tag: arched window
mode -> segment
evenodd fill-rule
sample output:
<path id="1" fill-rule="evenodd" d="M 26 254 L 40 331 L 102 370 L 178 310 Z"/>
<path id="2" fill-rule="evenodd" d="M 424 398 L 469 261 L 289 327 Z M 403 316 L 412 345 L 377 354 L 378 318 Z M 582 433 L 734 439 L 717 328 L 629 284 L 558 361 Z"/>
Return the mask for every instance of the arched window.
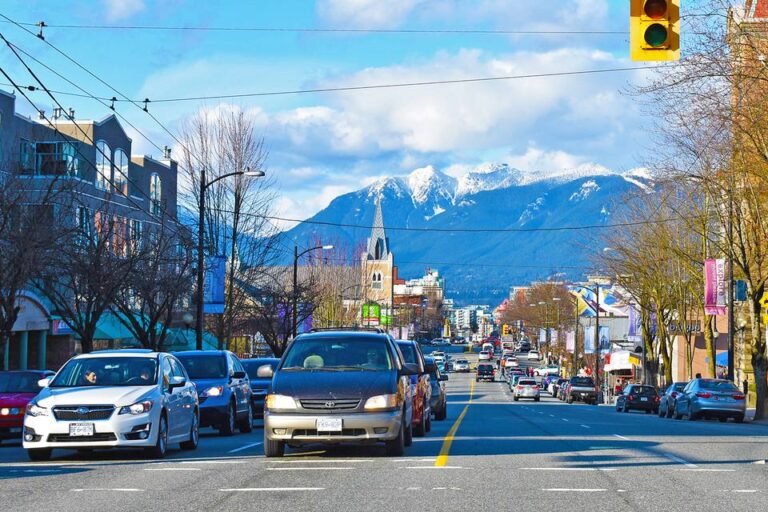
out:
<path id="1" fill-rule="evenodd" d="M 150 178 L 150 213 L 154 215 L 160 215 L 161 211 L 162 191 L 162 185 L 160 176 L 156 173 L 153 173 Z"/>
<path id="2" fill-rule="evenodd" d="M 129 159 L 123 150 L 118 148 L 114 152 L 114 162 L 115 166 L 114 179 L 114 186 L 116 191 L 124 195 L 128 194 Z"/>
<path id="3" fill-rule="evenodd" d="M 374 289 L 381 289 L 382 287 L 382 282 L 381 274 L 379 273 L 374 272 L 372 276 L 372 281 L 371 288 Z"/>
<path id="4" fill-rule="evenodd" d="M 97 146 L 96 159 L 96 177 L 95 182 L 98 189 L 108 190 L 112 181 L 111 163 L 112 155 L 110 147 L 103 141 L 98 141 L 96 145 Z"/>
<path id="5" fill-rule="evenodd" d="M 382 244 L 380 239 L 376 241 L 374 259 L 377 260 L 381 259 L 382 253 Z"/>

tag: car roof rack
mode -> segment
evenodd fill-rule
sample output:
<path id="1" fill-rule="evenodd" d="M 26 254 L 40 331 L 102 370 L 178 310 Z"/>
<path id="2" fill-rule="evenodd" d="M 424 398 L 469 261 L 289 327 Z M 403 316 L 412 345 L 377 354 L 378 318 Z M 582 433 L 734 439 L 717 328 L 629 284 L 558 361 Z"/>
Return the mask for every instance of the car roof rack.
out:
<path id="1" fill-rule="evenodd" d="M 386 332 L 385 330 L 379 327 L 357 326 L 346 326 L 342 327 L 322 327 L 312 328 L 309 332 L 316 333 L 323 332 L 344 331 L 348 332 L 349 331 L 374 332 L 374 333 L 385 334 Z"/>

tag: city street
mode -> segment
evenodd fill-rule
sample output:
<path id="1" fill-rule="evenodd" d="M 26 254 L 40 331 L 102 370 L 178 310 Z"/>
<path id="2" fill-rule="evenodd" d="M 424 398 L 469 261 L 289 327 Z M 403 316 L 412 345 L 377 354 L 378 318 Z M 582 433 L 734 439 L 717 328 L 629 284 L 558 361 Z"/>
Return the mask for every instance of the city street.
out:
<path id="1" fill-rule="evenodd" d="M 611 407 L 568 405 L 545 394 L 540 402 L 513 402 L 506 383 L 474 383 L 474 374 L 450 374 L 448 420 L 433 423 L 433 430 L 424 438 L 417 438 L 402 458 L 385 458 L 383 448 L 322 448 L 288 452 L 283 459 L 264 459 L 259 428 L 252 434 L 223 438 L 205 430 L 197 452 L 172 451 L 164 461 L 145 461 L 139 453 L 119 451 L 92 454 L 58 451 L 50 463 L 30 463 L 20 446 L 5 442 L 0 449 L 0 471 L 2 500 L 8 510 L 30 509 L 75 510 L 90 509 L 141 510 L 161 507 L 165 510 L 209 509 L 318 510 L 408 509 L 429 510 L 482 508 L 556 510 L 578 510 L 598 504 L 604 510 L 746 510 L 758 508 L 768 493 L 766 466 L 761 464 L 768 455 L 768 428 L 762 425 L 676 421 L 636 412 L 621 415 Z"/>

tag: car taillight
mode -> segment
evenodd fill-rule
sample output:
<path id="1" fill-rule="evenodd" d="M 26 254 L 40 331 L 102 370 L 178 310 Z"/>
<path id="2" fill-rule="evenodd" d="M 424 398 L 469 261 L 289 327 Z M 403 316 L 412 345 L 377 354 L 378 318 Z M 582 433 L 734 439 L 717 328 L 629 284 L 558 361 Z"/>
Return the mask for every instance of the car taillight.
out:
<path id="1" fill-rule="evenodd" d="M 628 394 L 628 400 L 632 401 L 634 400 L 634 396 L 630 394 L 629 396 Z"/>
<path id="2" fill-rule="evenodd" d="M 741 394 L 735 394 L 731 396 L 736 400 L 743 400 L 745 399 L 745 395 Z"/>
<path id="3" fill-rule="evenodd" d="M 677 397 L 678 393 L 675 391 L 674 390 L 671 394 L 672 397 L 675 398 Z"/>
<path id="4" fill-rule="evenodd" d="M 523 386 L 519 385 L 517 386 L 517 390 L 523 390 Z"/>
<path id="5" fill-rule="evenodd" d="M 532 389 L 537 390 L 539 389 L 539 386 L 538 385 L 534 385 L 533 384 Z"/>
<path id="6" fill-rule="evenodd" d="M 655 396 L 654 399 L 655 402 L 660 402 L 660 398 L 659 396 Z"/>
<path id="7" fill-rule="evenodd" d="M 697 392 L 696 395 L 697 397 L 704 398 L 711 398 L 711 393 L 707 392 Z"/>

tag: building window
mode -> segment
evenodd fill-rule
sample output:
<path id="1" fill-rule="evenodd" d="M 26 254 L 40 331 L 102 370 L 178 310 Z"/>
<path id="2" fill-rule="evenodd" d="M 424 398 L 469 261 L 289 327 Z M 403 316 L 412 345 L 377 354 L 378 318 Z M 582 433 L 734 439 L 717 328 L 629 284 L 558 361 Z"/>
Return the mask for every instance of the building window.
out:
<path id="1" fill-rule="evenodd" d="M 381 273 L 374 273 L 372 277 L 372 283 L 371 288 L 374 289 L 381 289 L 382 287 L 382 277 Z"/>
<path id="2" fill-rule="evenodd" d="M 93 221 L 91 211 L 87 208 L 78 206 L 76 215 L 77 215 L 76 221 L 78 230 L 77 235 L 77 241 L 79 245 L 84 246 L 89 242 L 93 233 Z"/>
<path id="3" fill-rule="evenodd" d="M 128 195 L 129 158 L 123 150 L 119 148 L 114 151 L 114 185 L 115 191 L 123 195 Z"/>
<path id="4" fill-rule="evenodd" d="M 131 253 L 135 255 L 140 250 L 143 233 L 143 227 L 142 222 L 134 219 L 130 219 L 129 223 L 130 243 Z"/>
<path id="5" fill-rule="evenodd" d="M 150 213 L 157 216 L 161 214 L 162 188 L 161 178 L 157 173 L 153 173 L 150 178 Z"/>
<path id="6" fill-rule="evenodd" d="M 112 159 L 112 155 L 111 150 L 105 141 L 98 141 L 96 145 L 96 178 L 95 182 L 97 187 L 103 190 L 109 190 L 112 179 L 112 167 L 111 163 Z"/>
<path id="7" fill-rule="evenodd" d="M 20 145 L 20 156 L 19 161 L 22 174 L 27 174 L 31 175 L 35 173 L 35 145 L 31 142 L 21 138 Z"/>
<path id="8" fill-rule="evenodd" d="M 22 139 L 20 149 L 20 160 L 21 172 L 25 174 L 47 176 L 57 176 L 66 175 L 79 177 L 81 173 L 81 161 L 78 155 L 78 143 L 65 141 L 49 142 L 30 142 Z"/>
<path id="9" fill-rule="evenodd" d="M 124 257 L 127 256 L 128 246 L 128 224 L 125 218 L 117 216 L 115 216 L 112 220 L 114 254 Z"/>

